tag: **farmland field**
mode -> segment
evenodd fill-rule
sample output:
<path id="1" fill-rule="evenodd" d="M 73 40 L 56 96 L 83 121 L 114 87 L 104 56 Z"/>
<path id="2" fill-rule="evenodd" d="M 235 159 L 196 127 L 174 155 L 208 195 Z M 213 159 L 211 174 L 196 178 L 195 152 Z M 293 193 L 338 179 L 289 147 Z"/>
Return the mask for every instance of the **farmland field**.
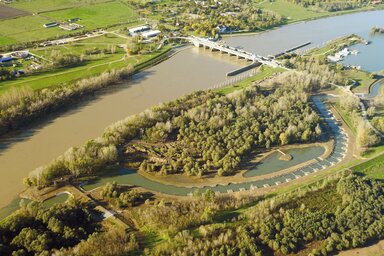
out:
<path id="1" fill-rule="evenodd" d="M 38 13 L 57 10 L 62 10 L 63 9 L 76 7 L 105 2 L 110 1 L 111 0 L 80 0 L 82 1 L 76 0 L 32 0 L 34 1 L 28 0 L 19 0 L 14 2 L 10 5 L 12 6 L 19 9 L 26 10 L 30 12 Z"/>
<path id="2" fill-rule="evenodd" d="M 66 31 L 57 27 L 45 29 L 42 24 L 55 21 L 60 22 L 72 18 L 80 18 L 79 24 L 84 25 L 84 30 L 93 30 L 91 29 L 106 27 L 111 25 L 132 22 L 136 17 L 136 15 L 131 7 L 120 2 L 116 2 L 114 1 L 77 7 L 70 9 L 46 12 L 45 13 L 22 17 L 10 20 L 4 20 L 0 21 L 0 45 L 4 45 L 19 42 L 25 42 L 43 40 L 60 36 L 67 35 L 74 32 Z M 46 2 L 42 0 L 36 0 L 37 3 Z"/>
<path id="3" fill-rule="evenodd" d="M 52 20 L 59 21 L 77 17 L 81 19 L 78 23 L 85 26 L 86 29 L 91 29 L 103 27 L 113 24 L 117 24 L 127 22 L 132 20 L 136 15 L 131 7 L 119 2 L 110 2 L 108 3 L 104 3 L 76 8 L 64 10 L 44 13 L 44 17 L 48 17 Z"/>
<path id="4" fill-rule="evenodd" d="M 65 34 L 65 31 L 60 29 L 55 28 L 51 29 L 44 29 L 43 24 L 52 21 L 37 15 L 33 16 L 29 16 L 21 17 L 16 19 L 6 20 L 0 21 L 0 38 L 5 37 L 13 40 L 19 42 L 25 42 L 37 40 L 42 39 L 42 37 L 47 38 L 59 35 Z"/>
<path id="5" fill-rule="evenodd" d="M 260 4 L 258 6 L 262 8 L 271 10 L 278 13 L 283 16 L 287 18 L 291 21 L 295 21 L 320 17 L 325 16 L 329 13 L 325 12 L 320 12 L 309 9 L 311 8 L 306 8 L 284 0 L 277 0 L 273 2 L 268 1 L 264 1 Z"/>
<path id="6" fill-rule="evenodd" d="M 0 20 L 5 19 L 13 18 L 23 16 L 25 16 L 29 14 L 29 12 L 17 9 L 7 6 L 0 4 Z"/>

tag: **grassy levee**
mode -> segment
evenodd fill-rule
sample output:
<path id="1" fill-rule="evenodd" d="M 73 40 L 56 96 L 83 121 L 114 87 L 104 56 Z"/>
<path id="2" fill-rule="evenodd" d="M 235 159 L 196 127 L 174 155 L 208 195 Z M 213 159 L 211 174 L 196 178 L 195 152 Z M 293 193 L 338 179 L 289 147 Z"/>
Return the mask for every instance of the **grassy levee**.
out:
<path id="1" fill-rule="evenodd" d="M 136 73 L 144 68 L 156 64 L 164 59 L 164 56 L 173 48 L 169 47 L 164 47 L 163 49 L 150 54 L 124 59 L 122 55 L 118 54 L 115 56 L 107 57 L 97 60 L 87 62 L 79 66 L 68 68 L 61 68 L 28 76 L 14 80 L 1 82 L 0 85 L 0 96 L 13 87 L 19 87 L 28 86 L 35 90 L 37 90 L 62 85 L 71 84 L 81 79 L 93 77 L 99 75 L 108 70 L 125 67 L 129 65 L 133 65 Z"/>
<path id="2" fill-rule="evenodd" d="M 352 168 L 353 171 L 359 174 L 364 175 L 370 178 L 375 179 L 383 180 L 384 178 L 384 154 L 379 155 L 379 156 L 362 163 L 353 167 Z"/>
<path id="3" fill-rule="evenodd" d="M 354 126 L 351 118 L 346 112 L 342 110 L 338 103 L 334 104 L 332 104 L 333 107 L 347 125 L 350 128 L 354 135 L 356 135 L 357 131 L 355 126 Z"/>
<path id="4" fill-rule="evenodd" d="M 33 95 L 34 101 L 45 102 L 39 108 L 31 109 L 26 105 L 15 101 L 4 110 L 4 115 L 2 119 L 0 135 L 3 135 L 12 131 L 21 129 L 26 126 L 39 121 L 41 117 L 45 116 L 48 110 L 51 113 L 55 112 L 67 107 L 69 102 L 76 102 L 80 100 L 86 95 L 92 94 L 101 89 L 124 80 L 130 79 L 133 74 L 145 68 L 158 63 L 168 57 L 168 52 L 173 48 L 169 47 L 165 47 L 161 50 L 156 52 L 152 55 L 141 59 L 138 64 L 129 66 L 124 65 L 124 67 L 102 70 L 99 75 L 93 76 L 88 79 L 82 79 L 64 86 L 50 86 L 51 90 L 45 91 L 36 89 Z M 54 101 L 50 100 L 47 96 L 50 92 L 55 94 L 56 100 Z M 12 91 L 11 90 L 9 95 L 5 93 L 4 98 L 5 99 L 12 97 Z M 12 126 L 8 125 L 4 120 L 13 124 Z M 62 91 L 69 92 L 72 94 L 61 93 Z M 17 112 L 21 114 L 15 115 L 11 113 Z"/>
<path id="5" fill-rule="evenodd" d="M 343 71 L 343 75 L 348 78 L 355 80 L 355 81 L 359 84 L 351 89 L 355 92 L 368 94 L 370 90 L 371 85 L 375 83 L 377 79 L 372 77 L 369 72 L 368 72 L 361 70 L 353 70 L 349 69 L 351 70 L 345 70 Z"/>
<path id="6" fill-rule="evenodd" d="M 245 88 L 250 86 L 253 82 L 258 82 L 264 79 L 272 76 L 276 73 L 284 72 L 285 70 L 286 69 L 278 68 L 274 68 L 267 66 L 262 66 L 258 68 L 261 69 L 259 68 L 263 69 L 261 70 L 256 74 L 255 75 L 245 79 L 232 85 L 221 88 L 216 89 L 217 92 L 224 95 L 224 94 L 228 94 L 238 90 L 241 90 Z"/>
<path id="7" fill-rule="evenodd" d="M 142 70 L 151 66 L 155 65 L 164 60 L 168 57 L 167 53 L 169 53 L 172 49 L 172 47 L 164 47 L 161 51 L 156 53 L 155 56 L 149 58 L 144 56 L 143 60 L 142 58 L 139 64 L 134 65 L 135 71 L 136 72 L 138 72 Z"/>

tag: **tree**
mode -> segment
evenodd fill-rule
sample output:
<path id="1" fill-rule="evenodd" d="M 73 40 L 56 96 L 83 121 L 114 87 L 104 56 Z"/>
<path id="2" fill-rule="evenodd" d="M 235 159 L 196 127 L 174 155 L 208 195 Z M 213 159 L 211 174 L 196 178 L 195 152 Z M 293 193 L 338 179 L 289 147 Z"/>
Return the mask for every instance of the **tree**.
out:
<path id="1" fill-rule="evenodd" d="M 286 133 L 282 132 L 284 133 L 281 133 L 279 137 L 280 141 L 281 146 L 282 145 L 285 145 L 289 143 L 289 139 Z"/>
<path id="2" fill-rule="evenodd" d="M 376 109 L 373 105 L 371 108 L 370 106 L 367 110 L 367 116 L 370 117 L 374 116 L 374 115 L 376 111 Z"/>
<path id="3" fill-rule="evenodd" d="M 47 234 L 43 233 L 41 233 L 41 231 L 27 227 L 29 228 L 23 228 L 19 234 L 14 238 L 13 239 L 11 243 L 16 246 L 24 248 L 29 252 L 41 252 L 48 249 L 51 242 Z"/>

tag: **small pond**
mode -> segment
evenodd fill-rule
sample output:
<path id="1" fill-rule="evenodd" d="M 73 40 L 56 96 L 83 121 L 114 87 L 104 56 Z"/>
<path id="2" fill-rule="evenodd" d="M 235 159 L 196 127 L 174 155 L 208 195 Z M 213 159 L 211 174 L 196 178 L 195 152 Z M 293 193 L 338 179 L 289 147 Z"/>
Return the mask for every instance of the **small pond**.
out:
<path id="1" fill-rule="evenodd" d="M 289 168 L 308 161 L 316 158 L 320 156 L 325 153 L 325 148 L 320 146 L 315 146 L 311 147 L 301 148 L 296 148 L 285 150 L 284 153 L 292 155 L 292 160 L 288 161 L 281 160 L 279 159 L 282 154 L 279 152 L 274 152 L 259 163 L 258 163 L 251 169 L 244 174 L 244 177 L 251 177 L 264 175 L 273 173 L 285 169 Z"/>

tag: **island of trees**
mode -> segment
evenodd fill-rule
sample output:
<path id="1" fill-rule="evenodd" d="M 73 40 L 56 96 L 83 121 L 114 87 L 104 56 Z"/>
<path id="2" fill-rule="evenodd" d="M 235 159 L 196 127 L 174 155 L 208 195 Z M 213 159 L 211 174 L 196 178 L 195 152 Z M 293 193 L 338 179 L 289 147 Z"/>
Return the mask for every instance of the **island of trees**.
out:
<path id="1" fill-rule="evenodd" d="M 216 173 L 221 176 L 233 174 L 247 155 L 255 150 L 261 151 L 276 145 L 284 145 L 292 143 L 306 143 L 317 140 L 321 134 L 320 119 L 314 111 L 308 104 L 308 96 L 303 92 L 296 90 L 292 87 L 278 88 L 268 91 L 256 87 L 251 89 L 223 96 L 218 95 L 199 106 L 189 109 L 180 115 L 173 116 L 165 122 L 158 122 L 153 126 L 143 130 L 143 134 L 136 140 L 128 145 L 126 152 L 132 163 L 132 155 L 138 155 L 137 160 L 141 160 L 140 169 L 144 171 L 159 172 L 166 174 L 180 172 L 192 175 L 202 176 L 209 173 Z"/>
<path id="2" fill-rule="evenodd" d="M 174 173 L 181 173 L 200 176 L 210 173 L 221 175 L 230 175 L 234 173 L 242 162 L 250 153 L 261 152 L 272 146 L 278 146 L 293 143 L 305 143 L 318 140 L 321 133 L 320 118 L 309 104 L 308 93 L 322 85 L 326 86 L 319 76 L 312 76 L 305 73 L 297 73 L 293 72 L 271 82 L 263 87 L 255 86 L 245 90 L 226 95 L 211 91 L 202 91 L 191 94 L 175 101 L 164 104 L 117 123 L 107 128 L 101 137 L 88 142 L 82 147 L 69 149 L 66 153 L 49 164 L 34 171 L 24 182 L 29 185 L 46 186 L 59 178 L 68 176 L 75 178 L 94 175 L 107 166 L 119 163 L 136 161 L 142 170 L 167 174 Z"/>

